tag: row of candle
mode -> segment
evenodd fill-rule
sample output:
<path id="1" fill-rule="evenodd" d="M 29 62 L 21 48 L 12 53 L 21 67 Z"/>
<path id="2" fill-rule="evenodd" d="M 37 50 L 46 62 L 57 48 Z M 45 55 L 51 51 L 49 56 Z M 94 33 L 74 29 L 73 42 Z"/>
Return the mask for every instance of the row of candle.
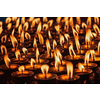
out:
<path id="1" fill-rule="evenodd" d="M 2 30 L 0 35 L 1 39 L 1 53 L 0 55 L 4 58 L 5 64 L 0 65 L 0 68 L 3 70 L 12 69 L 16 69 L 15 72 L 20 65 L 19 70 L 17 73 L 17 76 L 19 72 L 20 73 L 25 73 L 28 74 L 26 70 L 28 70 L 31 75 L 34 75 L 35 72 L 35 80 L 37 77 L 39 78 L 37 74 L 41 71 L 41 67 L 43 64 L 49 64 L 51 68 L 48 68 L 48 65 L 42 68 L 42 70 L 45 70 L 45 72 L 42 71 L 44 73 L 46 79 L 48 79 L 46 74 L 48 71 L 51 73 L 58 74 L 54 76 L 58 81 L 60 77 L 62 80 L 66 80 L 65 82 L 74 78 L 73 73 L 73 68 L 76 75 L 76 77 L 81 75 L 87 75 L 87 72 L 90 76 L 90 73 L 95 72 L 95 69 L 98 67 L 100 59 L 100 55 L 99 50 L 100 46 L 99 39 L 99 24 L 98 22 L 99 18 L 95 16 L 94 20 L 95 24 L 93 24 L 93 28 L 92 29 L 91 21 L 91 17 L 88 17 L 86 25 L 83 21 L 81 25 L 81 20 L 78 16 L 76 25 L 73 24 L 73 19 L 71 16 L 70 18 L 66 17 L 61 20 L 61 17 L 57 17 L 56 21 L 57 22 L 53 24 L 53 20 L 48 21 L 47 17 L 43 17 L 43 21 L 41 21 L 40 18 L 29 17 L 31 18 L 25 20 L 25 17 L 22 17 L 21 22 L 20 24 L 20 18 L 14 18 L 7 18 L 5 23 L 0 22 L 0 27 Z M 64 76 L 60 74 L 65 74 L 66 72 L 68 73 Z M 16 57 L 17 58 L 12 58 L 14 57 L 14 52 Z M 12 76 L 16 75 L 16 73 L 13 73 Z M 82 41 L 82 45 L 80 45 L 80 41 Z M 62 56 L 65 52 L 67 54 L 63 56 Z M 77 65 L 79 69 L 75 69 Z M 86 33 L 85 38 L 84 37 L 85 31 Z M 24 68 L 26 69 L 25 72 L 24 72 Z M 72 67 L 74 63 L 74 68 Z M 67 64 L 68 68 L 66 69 Z M 29 69 L 30 70 L 32 71 L 30 73 Z M 62 28 L 64 25 L 64 29 Z M 21 70 L 20 72 L 20 68 L 22 68 Z M 65 77 L 67 74 L 67 78 Z M 84 38 L 85 39 L 85 43 L 84 40 Z M 38 75 L 41 76 L 41 75 L 42 74 Z M 43 22 L 43 27 L 42 25 Z M 98 48 L 97 46 L 98 43 Z M 68 54 L 69 51 L 69 56 Z M 85 58 L 84 56 L 85 53 Z M 2 57 L 1 60 L 2 62 Z M 26 64 L 29 63 L 31 64 Z"/>

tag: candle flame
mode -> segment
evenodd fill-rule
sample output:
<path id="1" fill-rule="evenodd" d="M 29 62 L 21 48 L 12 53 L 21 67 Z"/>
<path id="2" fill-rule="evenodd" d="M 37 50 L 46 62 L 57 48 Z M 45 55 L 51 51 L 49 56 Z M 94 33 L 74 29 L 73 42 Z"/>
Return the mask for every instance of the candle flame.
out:
<path id="1" fill-rule="evenodd" d="M 5 54 L 4 57 L 4 61 L 7 67 L 9 68 L 9 65 L 11 61 L 8 56 L 8 54 Z"/>
<path id="2" fill-rule="evenodd" d="M 25 55 L 28 51 L 24 46 L 22 49 L 22 50 Z"/>
<path id="3" fill-rule="evenodd" d="M 72 29 L 74 37 L 77 35 L 78 37 L 78 33 L 73 27 Z"/>
<path id="4" fill-rule="evenodd" d="M 37 34 L 40 33 L 42 28 L 41 29 L 42 26 L 40 21 L 37 28 Z"/>
<path id="5" fill-rule="evenodd" d="M 65 22 L 64 30 L 69 30 L 69 21 L 68 18 Z"/>
<path id="6" fill-rule="evenodd" d="M 41 70 L 43 74 L 47 74 L 49 70 L 49 65 L 45 64 L 41 66 Z"/>
<path id="7" fill-rule="evenodd" d="M 24 24 L 25 22 L 25 17 L 22 17 L 21 20 L 21 24 Z"/>
<path id="8" fill-rule="evenodd" d="M 81 18 L 80 17 L 76 17 L 76 20 L 79 26 L 81 23 Z"/>
<path id="9" fill-rule="evenodd" d="M 44 44 L 44 40 L 43 36 L 39 33 L 38 34 L 40 44 L 44 45 L 42 44 Z"/>
<path id="10" fill-rule="evenodd" d="M 57 17 L 56 20 L 57 24 L 60 24 L 61 20 L 61 17 Z"/>
<path id="11" fill-rule="evenodd" d="M 19 17 L 16 21 L 16 27 L 17 29 L 20 23 L 20 19 Z"/>
<path id="12" fill-rule="evenodd" d="M 63 46 L 64 40 L 64 36 L 60 34 L 60 45 Z"/>
<path id="13" fill-rule="evenodd" d="M 39 51 L 37 47 L 36 49 L 36 59 L 37 63 L 39 59 Z"/>
<path id="14" fill-rule="evenodd" d="M 49 27 L 51 27 L 53 23 L 53 20 L 49 20 L 47 23 Z"/>
<path id="15" fill-rule="evenodd" d="M 4 22 L 0 21 L 0 27 L 2 27 L 3 23 Z"/>
<path id="16" fill-rule="evenodd" d="M 25 38 L 28 40 L 31 40 L 31 36 L 27 31 L 25 34 Z"/>
<path id="17" fill-rule="evenodd" d="M 77 23 L 75 26 L 76 31 L 79 33 L 80 27 Z"/>
<path id="18" fill-rule="evenodd" d="M 29 20 L 29 22 L 32 22 L 34 18 L 35 17 L 30 17 Z"/>
<path id="19" fill-rule="evenodd" d="M 100 51 L 100 41 L 98 44 L 98 48 L 97 49 L 99 53 Z"/>
<path id="20" fill-rule="evenodd" d="M 16 49 L 15 54 L 17 60 L 20 59 L 21 56 L 20 51 L 21 50 L 17 50 Z"/>
<path id="21" fill-rule="evenodd" d="M 53 49 L 56 49 L 54 48 L 58 45 L 57 44 L 56 40 L 53 40 Z"/>
<path id="22" fill-rule="evenodd" d="M 70 25 L 73 29 L 73 24 L 74 26 L 73 21 L 73 17 L 70 17 L 69 23 L 70 21 Z"/>
<path id="23" fill-rule="evenodd" d="M 47 17 L 43 17 L 43 22 L 47 22 L 48 21 Z"/>
<path id="24" fill-rule="evenodd" d="M 30 64 L 32 68 L 33 66 L 35 62 L 36 61 L 32 58 L 31 57 L 31 61 Z"/>
<path id="25" fill-rule="evenodd" d="M 75 36 L 75 40 L 76 46 L 78 53 L 80 50 L 80 45 L 79 41 L 78 36 Z"/>
<path id="26" fill-rule="evenodd" d="M 45 32 L 48 28 L 48 24 L 43 24 L 43 30 L 45 30 Z"/>
<path id="27" fill-rule="evenodd" d="M 94 22 L 99 25 L 99 17 L 94 17 Z"/>
<path id="28" fill-rule="evenodd" d="M 87 28 L 87 27 L 86 23 L 82 22 L 82 28 Z"/>
<path id="29" fill-rule="evenodd" d="M 46 42 L 47 52 L 48 56 L 50 54 L 50 50 L 51 48 L 49 40 L 47 38 Z"/>
<path id="30" fill-rule="evenodd" d="M 87 20 L 87 26 L 91 26 L 91 17 L 88 17 Z"/>
<path id="31" fill-rule="evenodd" d="M 85 67 L 80 63 L 78 63 L 78 67 L 81 72 L 85 70 Z"/>
<path id="32" fill-rule="evenodd" d="M 7 54 L 7 48 L 3 45 L 1 45 L 1 51 L 2 55 L 3 53 Z"/>
<path id="33" fill-rule="evenodd" d="M 56 25 L 55 28 L 57 32 L 58 35 L 60 32 L 60 25 Z"/>
<path id="34" fill-rule="evenodd" d="M 0 35 L 3 31 L 3 29 L 1 25 L 0 30 Z"/>
<path id="35" fill-rule="evenodd" d="M 20 37 L 20 43 L 24 43 L 24 31 L 23 29 Z"/>
<path id="36" fill-rule="evenodd" d="M 34 37 L 33 47 L 35 47 L 36 49 L 37 45 L 36 38 Z"/>
<path id="37" fill-rule="evenodd" d="M 96 33 L 96 34 L 100 34 L 100 30 L 98 26 L 95 24 L 94 23 L 93 28 Z"/>
<path id="38" fill-rule="evenodd" d="M 20 72 L 23 72 L 25 69 L 24 65 L 22 65 L 18 67 L 18 71 Z"/>
<path id="39" fill-rule="evenodd" d="M 31 28 L 35 27 L 35 25 L 36 21 L 34 20 L 33 19 L 31 26 Z"/>
<path id="40" fill-rule="evenodd" d="M 5 35 L 1 37 L 1 41 L 2 43 L 6 43 L 7 39 L 7 35 Z"/>
<path id="41" fill-rule="evenodd" d="M 64 34 L 65 37 L 67 41 L 68 41 L 70 37 L 69 34 Z"/>
<path id="42" fill-rule="evenodd" d="M 90 50 L 90 54 L 93 61 L 95 58 L 95 51 L 94 50 Z"/>
<path id="43" fill-rule="evenodd" d="M 85 54 L 85 58 L 84 63 L 86 64 L 90 63 L 89 62 L 90 50 L 88 50 Z"/>
<path id="44" fill-rule="evenodd" d="M 11 22 L 11 18 L 9 17 L 7 17 L 5 23 L 6 21 L 6 25 L 7 24 Z"/>
<path id="45" fill-rule="evenodd" d="M 52 39 L 52 37 L 49 29 L 48 32 L 49 39 Z"/>
<path id="46" fill-rule="evenodd" d="M 17 19 L 17 17 L 12 17 L 12 21 L 16 21 Z"/>
<path id="47" fill-rule="evenodd" d="M 58 56 L 55 54 L 55 68 L 59 68 L 58 67 L 60 63 L 60 60 Z"/>
<path id="48" fill-rule="evenodd" d="M 67 61 L 66 65 L 67 69 L 67 75 L 70 77 L 68 78 L 73 78 L 73 64 L 71 62 Z"/>
<path id="49" fill-rule="evenodd" d="M 12 25 L 12 23 L 8 23 L 7 28 L 9 31 L 11 29 Z"/>
<path id="50" fill-rule="evenodd" d="M 23 28 L 26 32 L 27 31 L 29 27 L 29 23 L 27 22 L 25 22 L 23 26 Z"/>
<path id="51" fill-rule="evenodd" d="M 19 35 L 20 33 L 21 35 L 22 28 L 22 24 L 20 24 L 18 28 Z"/>

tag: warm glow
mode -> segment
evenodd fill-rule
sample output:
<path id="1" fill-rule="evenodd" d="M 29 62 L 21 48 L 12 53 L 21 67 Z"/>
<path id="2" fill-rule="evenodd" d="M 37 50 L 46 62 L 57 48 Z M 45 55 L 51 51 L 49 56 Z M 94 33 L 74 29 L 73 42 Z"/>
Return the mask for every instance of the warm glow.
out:
<path id="1" fill-rule="evenodd" d="M 67 69 L 67 75 L 70 77 L 68 78 L 73 78 L 73 64 L 71 62 L 67 61 L 66 65 Z"/>
<path id="2" fill-rule="evenodd" d="M 32 58 L 31 57 L 31 62 L 30 63 L 31 67 L 33 67 L 35 62 L 36 61 Z"/>
<path id="3" fill-rule="evenodd" d="M 29 20 L 29 22 L 32 22 L 34 18 L 35 17 L 30 17 Z"/>
<path id="4" fill-rule="evenodd" d="M 9 68 L 11 60 L 9 59 L 8 54 L 5 54 L 4 57 L 4 61 L 7 67 Z"/>
<path id="5" fill-rule="evenodd" d="M 20 43 L 24 43 L 24 31 L 23 29 L 20 37 Z"/>
<path id="6" fill-rule="evenodd" d="M 86 23 L 82 22 L 82 28 L 87 28 L 87 27 Z"/>
<path id="7" fill-rule="evenodd" d="M 69 20 L 66 20 L 65 23 L 64 30 L 69 30 Z"/>
<path id="8" fill-rule="evenodd" d="M 73 29 L 73 17 L 70 17 L 70 22 L 69 20 L 70 24 L 70 25 Z"/>
<path id="9" fill-rule="evenodd" d="M 7 17 L 5 21 L 6 23 L 7 24 L 11 22 L 11 18 L 9 17 Z"/>
<path id="10" fill-rule="evenodd" d="M 79 33 L 80 29 L 80 27 L 77 23 L 75 26 L 76 31 Z"/>
<path id="11" fill-rule="evenodd" d="M 10 37 L 12 44 L 13 48 L 18 47 L 18 42 L 16 38 L 15 39 L 14 35 L 10 35 Z"/>
<path id="12" fill-rule="evenodd" d="M 1 41 L 2 43 L 6 43 L 7 39 L 7 35 L 5 35 L 1 37 Z"/>
<path id="13" fill-rule="evenodd" d="M 31 40 L 31 36 L 27 31 L 25 34 L 25 38 L 28 40 Z"/>
<path id="14" fill-rule="evenodd" d="M 7 25 L 7 29 L 10 30 L 12 26 L 12 23 L 10 23 Z"/>
<path id="15" fill-rule="evenodd" d="M 0 30 L 0 35 L 3 31 L 3 29 L 1 25 Z"/>
<path id="16" fill-rule="evenodd" d="M 14 35 L 15 29 L 13 29 L 11 34 Z"/>
<path id="17" fill-rule="evenodd" d="M 87 26 L 91 26 L 91 17 L 88 17 L 87 20 Z"/>
<path id="18" fill-rule="evenodd" d="M 88 50 L 85 54 L 85 58 L 84 63 L 86 64 L 90 63 L 89 62 L 90 50 Z"/>
<path id="19" fill-rule="evenodd" d="M 7 48 L 3 45 L 1 45 L 1 51 L 2 55 L 3 53 L 7 54 Z"/>
<path id="20" fill-rule="evenodd" d="M 51 27 L 53 23 L 53 20 L 50 20 L 46 23 Z"/>
<path id="21" fill-rule="evenodd" d="M 73 35 L 76 36 L 77 35 L 78 37 L 78 32 L 73 28 L 72 27 Z"/>
<path id="22" fill-rule="evenodd" d="M 25 22 L 25 17 L 22 17 L 21 20 L 21 24 L 24 24 Z"/>
<path id="23" fill-rule="evenodd" d="M 98 48 L 97 49 L 99 53 L 100 51 L 100 41 L 98 44 Z"/>
<path id="24" fill-rule="evenodd" d="M 58 25 L 56 25 L 55 28 L 58 34 L 60 33 L 60 26 Z"/>
<path id="25" fill-rule="evenodd" d="M 46 42 L 47 54 L 49 55 L 50 54 L 50 50 L 51 48 L 49 40 L 47 38 Z"/>
<path id="26" fill-rule="evenodd" d="M 52 39 L 52 37 L 49 29 L 48 31 L 48 35 L 49 39 Z"/>
<path id="27" fill-rule="evenodd" d="M 0 21 L 0 27 L 4 24 L 2 23 L 4 22 Z"/>
<path id="28" fill-rule="evenodd" d="M 40 44 L 44 44 L 44 39 L 42 35 L 38 33 L 39 40 Z"/>
<path id="29" fill-rule="evenodd" d="M 37 34 L 41 32 L 41 26 L 42 28 L 41 21 L 38 25 L 37 30 L 36 34 L 37 32 Z"/>
<path id="30" fill-rule="evenodd" d="M 61 20 L 61 17 L 57 17 L 56 20 L 57 24 L 60 24 Z"/>
<path id="31" fill-rule="evenodd" d="M 54 54 L 55 55 L 56 54 L 59 59 L 62 60 L 62 55 L 59 49 L 56 48 Z"/>
<path id="32" fill-rule="evenodd" d="M 37 25 L 38 23 L 39 25 L 40 19 L 40 18 L 36 18 L 34 19 Z"/>
<path id="33" fill-rule="evenodd" d="M 24 47 L 23 46 L 22 50 L 24 54 L 27 54 L 28 52 L 28 50 Z"/>
<path id="34" fill-rule="evenodd" d="M 63 46 L 64 42 L 64 36 L 60 34 L 60 45 Z"/>
<path id="35" fill-rule="evenodd" d="M 60 63 L 60 61 L 59 57 L 55 54 L 55 68 L 58 68 Z"/>
<path id="36" fill-rule="evenodd" d="M 100 34 L 100 30 L 98 26 L 95 24 L 94 23 L 93 28 L 96 33 L 96 34 Z"/>
<path id="37" fill-rule="evenodd" d="M 67 21 L 69 17 L 64 17 L 62 20 L 62 22 L 66 22 Z"/>
<path id="38" fill-rule="evenodd" d="M 17 29 L 20 23 L 20 19 L 19 17 L 16 21 L 16 27 Z"/>
<path id="39" fill-rule="evenodd" d="M 80 63 L 78 63 L 78 67 L 81 72 L 83 72 L 85 69 L 85 67 Z"/>
<path id="40" fill-rule="evenodd" d="M 25 22 L 23 26 L 23 28 L 26 32 L 28 30 L 29 24 L 28 22 Z"/>
<path id="41" fill-rule="evenodd" d="M 44 65 L 41 66 L 41 70 L 43 74 L 47 74 L 49 70 L 49 65 L 44 64 Z"/>
<path id="42" fill-rule="evenodd" d="M 12 21 L 16 21 L 17 19 L 17 17 L 12 17 Z"/>
<path id="43" fill-rule="evenodd" d="M 37 47 L 36 49 L 36 62 L 40 61 L 39 60 L 39 51 Z"/>
<path id="44" fill-rule="evenodd" d="M 78 36 L 75 36 L 75 40 L 76 46 L 78 53 L 80 50 L 80 45 L 79 41 Z"/>
<path id="45" fill-rule="evenodd" d="M 47 17 L 43 17 L 43 22 L 47 22 L 48 21 Z"/>
<path id="46" fill-rule="evenodd" d="M 86 45 L 90 44 L 93 37 L 92 33 L 90 29 L 86 29 L 86 33 L 85 40 Z"/>
<path id="47" fill-rule="evenodd" d="M 22 24 L 20 24 L 18 28 L 19 35 L 20 33 L 21 35 L 22 28 Z"/>
<path id="48" fill-rule="evenodd" d="M 48 28 L 48 24 L 43 24 L 43 30 L 47 30 Z"/>
<path id="49" fill-rule="evenodd" d="M 90 54 L 93 61 L 95 58 L 95 51 L 94 50 L 90 50 Z"/>
<path id="50" fill-rule="evenodd" d="M 35 22 L 36 24 L 35 20 L 33 20 L 31 26 L 31 28 L 35 27 Z"/>
<path id="51" fill-rule="evenodd" d="M 94 17 L 94 22 L 99 25 L 99 17 Z"/>
<path id="52" fill-rule="evenodd" d="M 15 54 L 17 60 L 20 59 L 21 56 L 20 51 L 21 50 L 17 50 L 16 49 Z"/>
<path id="53" fill-rule="evenodd" d="M 75 52 L 73 48 L 73 44 L 71 44 L 69 48 L 69 53 L 71 57 L 73 55 L 76 56 Z M 72 55 L 72 53 L 73 53 L 73 54 Z"/>
<path id="54" fill-rule="evenodd" d="M 36 49 L 37 45 L 36 38 L 34 37 L 33 47 L 35 47 Z"/>
<path id="55" fill-rule="evenodd" d="M 76 17 L 77 24 L 80 25 L 81 23 L 81 18 L 80 17 Z"/>
<path id="56" fill-rule="evenodd" d="M 70 38 L 69 34 L 64 34 L 65 37 L 68 42 L 69 37 Z"/>
<path id="57" fill-rule="evenodd" d="M 25 69 L 24 65 L 23 65 L 19 67 L 18 70 L 19 72 L 23 72 Z"/>
<path id="58" fill-rule="evenodd" d="M 54 48 L 58 45 L 57 44 L 56 40 L 53 40 L 53 49 L 56 49 Z"/>

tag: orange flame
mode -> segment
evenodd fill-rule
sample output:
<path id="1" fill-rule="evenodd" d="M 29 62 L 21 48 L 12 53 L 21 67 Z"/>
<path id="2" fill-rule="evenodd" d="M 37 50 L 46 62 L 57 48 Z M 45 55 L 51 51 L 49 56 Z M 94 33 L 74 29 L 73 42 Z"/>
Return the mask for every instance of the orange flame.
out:
<path id="1" fill-rule="evenodd" d="M 7 29 L 10 30 L 12 26 L 12 23 L 10 23 L 7 25 Z"/>
<path id="2" fill-rule="evenodd" d="M 41 21 L 38 25 L 37 29 L 37 33 L 40 33 L 41 31 L 41 26 L 42 28 L 41 23 Z"/>
<path id="3" fill-rule="evenodd" d="M 29 20 L 29 22 L 32 22 L 34 18 L 35 17 L 30 17 Z"/>
<path id="4" fill-rule="evenodd" d="M 61 17 L 57 17 L 56 20 L 57 24 L 60 24 L 61 20 Z"/>
<path id="5" fill-rule="evenodd" d="M 98 24 L 99 26 L 99 17 L 94 17 L 94 22 Z"/>
<path id="6" fill-rule="evenodd" d="M 25 22 L 23 26 L 23 30 L 24 28 L 26 32 L 27 31 L 29 27 L 29 23 L 27 22 Z"/>
<path id="7" fill-rule="evenodd" d="M 88 17 L 87 20 L 87 26 L 91 26 L 91 17 Z"/>
<path id="8" fill-rule="evenodd" d="M 22 50 L 25 55 L 28 51 L 24 46 L 22 49 Z"/>
<path id="9" fill-rule="evenodd" d="M 61 55 L 60 50 L 56 49 L 54 53 L 55 54 L 56 54 L 59 59 L 62 60 L 62 53 Z"/>
<path id="10" fill-rule="evenodd" d="M 55 68 L 59 68 L 58 67 L 60 63 L 60 60 L 58 56 L 55 54 Z"/>
<path id="11" fill-rule="evenodd" d="M 7 35 L 5 35 L 1 37 L 1 41 L 2 43 L 6 43 L 7 39 Z"/>
<path id="12" fill-rule="evenodd" d="M 34 64 L 32 64 L 36 62 L 35 61 L 32 57 L 31 60 L 30 64 L 32 68 Z"/>
<path id="13" fill-rule="evenodd" d="M 89 62 L 90 50 L 88 50 L 85 54 L 85 58 L 84 63 L 86 64 L 90 63 Z"/>
<path id="14" fill-rule="evenodd" d="M 25 38 L 28 40 L 31 40 L 31 36 L 27 31 L 25 34 Z"/>
<path id="15" fill-rule="evenodd" d="M 56 25 L 55 28 L 58 34 L 60 33 L 60 26 L 58 25 Z"/>
<path id="16" fill-rule="evenodd" d="M 70 17 L 70 25 L 73 29 L 73 24 L 74 26 L 73 21 L 73 17 Z"/>
<path id="17" fill-rule="evenodd" d="M 48 28 L 48 24 L 43 24 L 43 30 L 47 30 Z"/>
<path id="18" fill-rule="evenodd" d="M 63 46 L 64 40 L 64 36 L 60 34 L 60 45 Z"/>
<path id="19" fill-rule="evenodd" d="M 65 23 L 64 30 L 69 30 L 69 20 L 66 20 Z"/>
<path id="20" fill-rule="evenodd" d="M 1 52 L 3 55 L 4 51 L 6 55 L 7 53 L 7 48 L 3 45 L 1 45 Z"/>
<path id="21" fill-rule="evenodd" d="M 47 17 L 43 17 L 43 22 L 47 22 L 48 21 Z"/>
<path id="22" fill-rule="evenodd" d="M 48 32 L 49 39 L 52 39 L 52 37 L 49 29 Z"/>
<path id="23" fill-rule="evenodd" d="M 14 35 L 15 30 L 14 28 L 11 34 Z"/>
<path id="24" fill-rule="evenodd" d="M 90 43 L 92 38 L 93 38 L 93 36 L 90 29 L 88 29 L 87 28 L 86 33 L 85 39 L 86 45 Z"/>
<path id="25" fill-rule="evenodd" d="M 81 18 L 80 17 L 76 17 L 76 20 L 79 25 L 81 24 Z"/>
<path id="26" fill-rule="evenodd" d="M 67 61 L 66 65 L 67 69 L 67 75 L 70 77 L 68 78 L 73 78 L 73 64 L 71 62 Z"/>
<path id="27" fill-rule="evenodd" d="M 16 21 L 16 27 L 17 29 L 20 23 L 20 19 L 19 17 Z"/>
<path id="28" fill-rule="evenodd" d="M 80 27 L 77 23 L 75 26 L 76 31 L 79 33 Z"/>
<path id="29" fill-rule="evenodd" d="M 0 30 L 0 35 L 3 31 L 3 29 L 1 25 Z"/>
<path id="30" fill-rule="evenodd" d="M 42 35 L 38 33 L 39 40 L 40 44 L 44 44 L 44 39 Z"/>
<path id="31" fill-rule="evenodd" d="M 35 27 L 35 22 L 36 24 L 35 20 L 33 20 L 31 26 L 31 28 Z"/>
<path id="32" fill-rule="evenodd" d="M 95 57 L 95 51 L 94 50 L 90 50 L 90 54 L 93 61 Z"/>
<path id="33" fill-rule="evenodd" d="M 82 24 L 82 28 L 87 28 L 87 26 L 83 21 Z"/>
<path id="34" fill-rule="evenodd" d="M 17 17 L 12 17 L 12 21 L 16 21 L 17 19 Z"/>
<path id="35" fill-rule="evenodd" d="M 20 43 L 24 43 L 24 31 L 23 29 L 20 37 Z"/>
<path id="36" fill-rule="evenodd" d="M 97 47 L 99 53 L 100 51 L 100 41 L 98 44 L 98 49 Z"/>
<path id="37" fill-rule="evenodd" d="M 65 37 L 68 42 L 69 37 L 70 38 L 69 34 L 64 34 Z"/>
<path id="38" fill-rule="evenodd" d="M 53 23 L 53 20 L 49 20 L 47 23 L 49 27 L 50 26 L 51 27 Z"/>
<path id="39" fill-rule="evenodd" d="M 78 36 L 75 36 L 75 40 L 76 46 L 78 53 L 80 50 L 80 45 L 79 41 Z"/>
<path id="40" fill-rule="evenodd" d="M 23 72 L 25 69 L 24 65 L 20 65 L 22 66 L 18 67 L 18 71 L 21 72 Z"/>
<path id="41" fill-rule="evenodd" d="M 39 24 L 40 20 L 40 18 L 36 18 L 35 20 L 36 24 Z"/>
<path id="42" fill-rule="evenodd" d="M 73 44 L 71 44 L 69 48 L 69 52 L 70 56 L 72 56 L 72 52 L 75 57 L 76 55 L 73 48 Z"/>
<path id="43" fill-rule="evenodd" d="M 4 24 L 2 23 L 4 22 L 0 21 L 0 27 Z"/>
<path id="44" fill-rule="evenodd" d="M 93 28 L 97 35 L 99 33 L 100 35 L 100 30 L 98 26 L 95 24 L 94 23 Z"/>
<path id="45" fill-rule="evenodd" d="M 69 17 L 64 17 L 62 20 L 62 22 L 66 22 L 67 21 Z"/>
<path id="46" fill-rule="evenodd" d="M 36 59 L 37 63 L 39 59 L 39 51 L 37 47 L 36 49 Z"/>
<path id="47" fill-rule="evenodd" d="M 85 69 L 85 67 L 80 63 L 78 63 L 78 67 L 81 72 L 83 72 Z"/>
<path id="48" fill-rule="evenodd" d="M 50 53 L 50 49 L 51 49 L 49 40 L 47 38 L 46 42 L 47 52 L 48 56 Z"/>
<path id="49" fill-rule="evenodd" d="M 15 54 L 17 60 L 20 59 L 21 56 L 20 51 L 21 50 L 17 50 L 16 49 Z"/>
<path id="50" fill-rule="evenodd" d="M 53 40 L 53 49 L 56 49 L 54 48 L 58 45 L 57 44 L 56 40 Z"/>
<path id="51" fill-rule="evenodd" d="M 33 47 L 37 47 L 37 44 L 35 36 L 34 38 Z"/>
<path id="52" fill-rule="evenodd" d="M 72 29 L 74 37 L 77 36 L 78 36 L 78 32 L 73 28 Z"/>
<path id="53" fill-rule="evenodd" d="M 47 74 L 49 70 L 49 66 L 46 64 L 45 64 L 41 66 L 41 69 L 42 73 L 46 75 Z"/>
<path id="54" fill-rule="evenodd" d="M 24 24 L 25 22 L 25 17 L 22 17 L 21 20 L 21 24 Z"/>
<path id="55" fill-rule="evenodd" d="M 11 18 L 9 17 L 7 17 L 5 23 L 6 21 L 6 25 L 7 24 L 11 22 Z"/>
<path id="56" fill-rule="evenodd" d="M 22 28 L 22 24 L 20 24 L 18 28 L 19 35 L 20 33 L 21 35 Z"/>
<path id="57" fill-rule="evenodd" d="M 15 39 L 14 35 L 10 35 L 10 37 L 12 44 L 13 48 L 15 48 L 15 46 L 18 47 L 18 42 L 16 38 Z"/>
<path id="58" fill-rule="evenodd" d="M 4 61 L 7 67 L 9 68 L 9 64 L 11 61 L 8 56 L 8 54 L 5 54 L 4 57 Z"/>

